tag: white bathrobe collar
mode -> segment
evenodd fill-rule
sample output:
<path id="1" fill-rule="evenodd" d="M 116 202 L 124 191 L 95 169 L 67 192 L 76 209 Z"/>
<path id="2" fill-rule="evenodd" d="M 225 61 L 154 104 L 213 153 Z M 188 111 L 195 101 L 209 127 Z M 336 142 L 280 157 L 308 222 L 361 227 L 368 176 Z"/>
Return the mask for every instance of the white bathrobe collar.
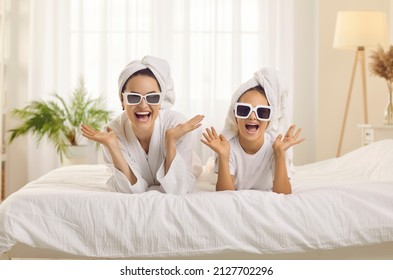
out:
<path id="1" fill-rule="evenodd" d="M 162 159 L 163 147 L 162 147 L 156 143 L 162 143 L 161 138 L 161 120 L 160 113 L 155 122 L 152 136 L 150 141 L 148 154 L 146 154 L 133 130 L 130 122 L 128 118 L 126 113 L 123 112 L 121 121 L 122 123 L 121 127 L 125 128 L 124 134 L 126 138 L 124 142 L 129 144 L 126 146 L 129 154 L 133 155 L 139 158 L 141 166 L 140 165 L 141 170 L 148 170 L 151 172 L 146 172 L 147 178 L 144 179 L 149 182 L 153 182 L 158 185 L 160 183 L 154 179 L 155 177 L 154 175 L 156 171 L 161 163 L 160 159 Z"/>

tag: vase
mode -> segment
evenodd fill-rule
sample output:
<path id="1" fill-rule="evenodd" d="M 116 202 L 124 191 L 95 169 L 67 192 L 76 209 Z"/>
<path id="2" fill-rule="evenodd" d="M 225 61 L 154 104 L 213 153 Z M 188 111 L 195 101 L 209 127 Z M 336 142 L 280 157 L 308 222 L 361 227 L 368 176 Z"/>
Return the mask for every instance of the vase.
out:
<path id="1" fill-rule="evenodd" d="M 89 147 L 86 145 L 80 145 L 78 146 L 71 146 L 67 147 L 67 151 L 66 152 L 63 156 L 61 164 L 64 166 L 82 164 L 88 164 L 89 162 Z"/>
<path id="2" fill-rule="evenodd" d="M 393 109 L 392 94 L 392 90 L 390 90 L 389 93 L 389 100 L 387 105 L 385 109 L 384 116 L 384 124 L 387 125 L 393 125 Z"/>

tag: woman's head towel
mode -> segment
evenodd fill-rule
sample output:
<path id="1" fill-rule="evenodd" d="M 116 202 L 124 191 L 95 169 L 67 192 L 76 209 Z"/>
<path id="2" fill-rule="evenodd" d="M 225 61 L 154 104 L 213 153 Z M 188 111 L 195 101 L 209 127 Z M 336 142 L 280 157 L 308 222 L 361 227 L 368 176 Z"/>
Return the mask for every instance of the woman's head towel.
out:
<path id="1" fill-rule="evenodd" d="M 288 89 L 276 70 L 268 68 L 263 68 L 258 70 L 251 79 L 241 85 L 234 93 L 232 97 L 230 106 L 227 115 L 223 132 L 224 136 L 229 140 L 238 134 L 238 128 L 236 122 L 234 111 L 234 106 L 244 92 L 256 86 L 261 85 L 265 92 L 268 101 L 272 109 L 272 117 L 268 126 L 266 132 L 272 132 L 275 134 L 281 133 L 286 131 L 290 125 L 290 121 L 287 104 Z"/>
<path id="2" fill-rule="evenodd" d="M 170 72 L 170 67 L 167 61 L 156 57 L 150 56 L 145 56 L 141 61 L 135 60 L 128 64 L 119 75 L 118 85 L 119 87 L 119 96 L 121 100 L 122 89 L 125 84 L 130 76 L 136 72 L 147 68 L 151 70 L 157 79 L 163 94 L 163 100 L 161 103 L 161 109 L 165 109 L 169 108 L 173 106 L 175 102 L 175 96 L 173 80 L 172 80 Z"/>

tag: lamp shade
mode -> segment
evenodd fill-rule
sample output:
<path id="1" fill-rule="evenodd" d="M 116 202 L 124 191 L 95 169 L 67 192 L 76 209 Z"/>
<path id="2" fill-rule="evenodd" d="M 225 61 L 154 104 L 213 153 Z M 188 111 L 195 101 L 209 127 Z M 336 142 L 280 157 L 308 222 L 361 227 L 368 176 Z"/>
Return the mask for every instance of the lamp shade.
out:
<path id="1" fill-rule="evenodd" d="M 374 47 L 378 45 L 385 46 L 387 45 L 388 38 L 386 14 L 384 12 L 374 11 L 338 11 L 337 17 L 333 47 L 341 49 L 353 49 L 359 47 Z"/>

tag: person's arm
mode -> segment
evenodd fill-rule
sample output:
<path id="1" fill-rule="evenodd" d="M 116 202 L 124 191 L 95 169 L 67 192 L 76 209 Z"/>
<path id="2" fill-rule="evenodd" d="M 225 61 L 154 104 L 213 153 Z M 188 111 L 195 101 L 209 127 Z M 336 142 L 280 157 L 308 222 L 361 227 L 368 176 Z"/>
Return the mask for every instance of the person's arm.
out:
<path id="1" fill-rule="evenodd" d="M 191 138 L 191 134 L 188 133 L 200 127 L 204 116 L 198 115 L 186 122 L 178 124 L 177 126 L 167 129 L 165 133 L 165 158 L 158 170 L 156 175 L 165 193 L 178 194 L 182 194 L 191 192 L 195 182 L 195 178 L 192 172 L 192 159 Z"/>
<path id="2" fill-rule="evenodd" d="M 198 115 L 184 123 L 180 124 L 175 127 L 171 128 L 166 131 L 165 140 L 165 148 L 166 152 L 165 163 L 165 173 L 167 173 L 171 166 L 172 162 L 176 155 L 177 150 L 176 147 L 177 142 L 183 135 L 196 129 L 201 126 L 201 122 L 205 116 L 202 115 Z"/>
<path id="3" fill-rule="evenodd" d="M 231 190 L 235 190 L 234 185 L 234 177 L 230 173 L 229 160 L 230 162 L 230 144 L 222 134 L 218 135 L 215 129 L 212 126 L 211 130 L 208 128 L 206 129 L 206 133 L 202 133 L 205 139 L 201 139 L 202 142 L 209 147 L 215 152 L 217 153 L 218 161 L 218 174 L 216 186 L 216 191 Z"/>
<path id="4" fill-rule="evenodd" d="M 273 185 L 273 192 L 285 194 L 291 194 L 292 190 L 287 171 L 285 154 L 286 150 L 293 146 L 302 142 L 306 139 L 303 138 L 299 139 L 298 138 L 301 132 L 300 127 L 294 134 L 295 126 L 296 125 L 292 125 L 288 130 L 283 139 L 281 134 L 278 135 L 273 145 L 275 164 L 275 171 Z"/>
<path id="5" fill-rule="evenodd" d="M 285 150 L 283 153 L 280 151 L 274 152 L 275 164 L 275 171 L 273 185 L 273 192 L 287 194 L 291 194 L 292 192 L 291 185 L 288 177 L 286 165 Z"/>
<path id="6" fill-rule="evenodd" d="M 137 184 L 137 178 L 130 168 L 124 157 L 123 153 L 121 151 L 117 137 L 115 133 L 109 128 L 107 128 L 107 131 L 98 131 L 91 127 L 87 125 L 82 125 L 81 127 L 82 135 L 90 140 L 97 142 L 105 146 L 110 154 L 115 168 L 116 168 L 124 174 L 132 185 Z"/>

